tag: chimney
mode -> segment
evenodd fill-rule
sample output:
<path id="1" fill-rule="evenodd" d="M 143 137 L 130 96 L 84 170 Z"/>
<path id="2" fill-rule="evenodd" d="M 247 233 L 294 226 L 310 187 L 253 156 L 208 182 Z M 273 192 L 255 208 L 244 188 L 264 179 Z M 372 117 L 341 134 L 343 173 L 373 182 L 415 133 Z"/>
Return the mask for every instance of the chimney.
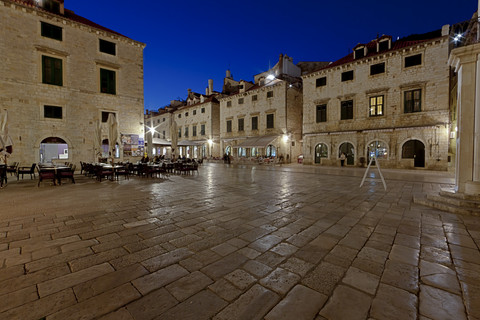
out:
<path id="1" fill-rule="evenodd" d="M 190 90 L 192 89 L 188 89 L 188 95 L 189 97 L 192 91 Z"/>
<path id="2" fill-rule="evenodd" d="M 212 95 L 213 93 L 213 79 L 209 79 L 208 81 L 208 85 L 209 95 Z"/>
<path id="3" fill-rule="evenodd" d="M 444 36 L 448 36 L 450 32 L 450 25 L 446 24 L 448 25 L 443 25 L 442 27 L 442 31 L 441 35 Z"/>
<path id="4" fill-rule="evenodd" d="M 207 97 L 209 94 L 209 88 L 207 87 L 205 93 Z"/>
<path id="5" fill-rule="evenodd" d="M 231 78 L 231 73 L 229 69 L 227 69 L 226 72 L 226 78 Z"/>

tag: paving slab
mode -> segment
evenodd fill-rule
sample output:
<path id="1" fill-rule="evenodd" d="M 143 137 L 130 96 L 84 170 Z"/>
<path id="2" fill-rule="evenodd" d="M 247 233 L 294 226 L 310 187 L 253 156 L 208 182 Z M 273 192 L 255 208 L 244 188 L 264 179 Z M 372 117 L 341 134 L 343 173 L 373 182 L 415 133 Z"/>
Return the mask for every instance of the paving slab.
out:
<path id="1" fill-rule="evenodd" d="M 206 161 L 197 174 L 100 182 L 82 175 L 76 175 L 76 184 L 36 187 L 36 180 L 11 181 L 0 193 L 8 210 L 0 211 L 0 319 L 150 319 L 406 319 L 449 319 L 480 318 L 480 305 L 477 298 L 480 292 L 480 218 L 451 214 L 413 204 L 412 199 L 416 193 L 452 186 L 451 173 L 384 169 L 388 190 L 379 184 L 375 173 L 359 188 L 365 168 L 304 166 L 296 164 L 270 166 L 226 164 Z"/>

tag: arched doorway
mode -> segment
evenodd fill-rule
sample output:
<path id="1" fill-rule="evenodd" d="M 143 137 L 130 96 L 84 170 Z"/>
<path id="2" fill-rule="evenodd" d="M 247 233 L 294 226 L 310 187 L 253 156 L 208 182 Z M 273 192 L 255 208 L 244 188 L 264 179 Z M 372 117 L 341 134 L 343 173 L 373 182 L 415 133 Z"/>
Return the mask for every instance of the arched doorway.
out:
<path id="1" fill-rule="evenodd" d="M 231 155 L 232 150 L 231 146 L 227 146 L 225 149 L 225 154 L 230 155 Z"/>
<path id="2" fill-rule="evenodd" d="M 370 142 L 367 146 L 367 163 L 369 163 L 371 158 L 375 155 L 377 159 L 384 160 L 386 160 L 388 156 L 388 147 L 386 143 L 382 141 L 378 140 L 375 140 Z M 372 163 L 374 166 L 374 161 Z"/>
<path id="3" fill-rule="evenodd" d="M 268 145 L 266 149 L 266 157 L 275 157 L 276 155 L 276 150 L 275 146 L 271 145 Z"/>
<path id="4" fill-rule="evenodd" d="M 351 143 L 347 142 L 345 142 L 340 145 L 339 149 L 338 158 L 343 153 L 346 155 L 347 159 L 347 165 L 354 165 L 355 161 L 355 151 L 354 147 Z"/>
<path id="5" fill-rule="evenodd" d="M 68 144 L 62 139 L 58 137 L 49 137 L 41 141 L 40 146 L 40 163 L 50 163 L 54 160 L 65 160 L 69 159 Z"/>
<path id="6" fill-rule="evenodd" d="M 416 140 L 410 140 L 406 142 L 405 142 L 402 147 L 402 158 L 405 159 L 414 159 L 414 167 L 425 167 L 425 146 L 422 141 Z"/>
<path id="7" fill-rule="evenodd" d="M 328 158 L 328 147 L 327 145 L 323 143 L 320 143 L 315 146 L 315 163 L 320 164 L 321 162 L 321 158 Z"/>

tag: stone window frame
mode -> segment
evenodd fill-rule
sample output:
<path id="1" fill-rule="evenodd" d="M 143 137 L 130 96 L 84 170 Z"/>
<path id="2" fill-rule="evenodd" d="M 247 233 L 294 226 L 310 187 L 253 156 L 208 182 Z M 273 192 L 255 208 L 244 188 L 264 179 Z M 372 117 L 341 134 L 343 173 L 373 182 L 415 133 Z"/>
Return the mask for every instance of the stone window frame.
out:
<path id="1" fill-rule="evenodd" d="M 258 130 L 259 118 L 259 114 L 253 114 L 255 115 L 251 115 L 251 130 L 254 131 L 258 131 L 259 129 Z M 254 123 L 253 119 L 256 118 L 256 128 L 254 128 Z"/>
<path id="2" fill-rule="evenodd" d="M 65 57 L 47 53 L 42 52 L 40 56 L 40 81 L 42 84 L 58 86 L 63 87 L 65 84 Z M 61 78 L 59 82 L 58 83 L 54 83 L 46 82 L 45 71 L 45 58 L 48 59 L 61 61 Z"/>
<path id="3" fill-rule="evenodd" d="M 66 120 L 66 112 L 67 108 L 64 106 L 46 103 L 42 103 L 44 104 L 39 105 L 39 109 L 40 119 L 44 120 L 44 121 L 63 122 L 67 121 Z M 47 107 L 48 106 L 53 107 L 57 107 L 62 109 L 62 118 L 45 117 L 45 107 Z"/>
<path id="4" fill-rule="evenodd" d="M 231 107 L 232 105 L 232 101 L 230 100 L 226 102 L 226 107 Z"/>
<path id="5" fill-rule="evenodd" d="M 245 122 L 244 117 L 241 117 L 237 119 L 237 131 L 240 132 L 244 132 L 245 130 Z"/>
<path id="6" fill-rule="evenodd" d="M 273 98 L 274 96 L 273 90 L 269 90 L 271 91 L 267 91 L 266 98 L 267 96 L 267 99 Z"/>
<path id="7" fill-rule="evenodd" d="M 243 97 L 238 99 L 238 104 L 240 105 L 244 104 L 244 98 Z"/>
<path id="8" fill-rule="evenodd" d="M 424 62 L 425 56 L 425 50 L 421 50 L 423 51 L 418 51 L 414 53 L 410 52 L 409 52 L 406 54 L 402 55 L 402 69 L 405 70 L 409 70 L 413 68 L 419 68 L 424 66 L 425 60 Z M 406 63 L 408 58 L 410 58 L 420 55 L 421 55 L 420 62 L 420 64 L 416 64 L 407 66 Z"/>
<path id="9" fill-rule="evenodd" d="M 348 70 L 341 73 L 341 82 L 355 81 L 355 74 L 354 70 Z M 350 79 L 350 75 L 351 73 L 351 77 Z"/>
<path id="10" fill-rule="evenodd" d="M 98 52 L 102 53 L 107 54 L 110 56 L 117 56 L 117 43 L 107 40 L 100 38 L 99 37 L 98 46 Z M 113 45 L 114 51 L 113 49 L 113 54 L 109 47 L 110 46 Z M 103 50 L 102 48 L 103 46 Z"/>
<path id="11" fill-rule="evenodd" d="M 327 76 L 322 76 L 324 77 L 320 77 L 316 79 L 315 86 L 316 88 L 326 86 L 327 84 Z"/>
<path id="12" fill-rule="evenodd" d="M 265 116 L 265 127 L 268 131 L 269 130 L 275 129 L 275 112 L 267 112 Z M 269 116 L 272 116 L 272 124 L 270 127 L 269 124 Z"/>
<path id="13" fill-rule="evenodd" d="M 118 70 L 108 67 L 101 65 L 99 65 L 98 68 L 98 82 L 99 92 L 101 93 L 113 95 L 117 95 L 118 79 L 118 74 L 117 76 Z M 109 72 L 113 72 L 114 76 L 115 74 L 114 85 L 114 92 L 102 91 L 102 70 L 108 71 Z"/>
<path id="14" fill-rule="evenodd" d="M 252 102 L 254 102 L 258 100 L 258 95 L 256 94 L 254 95 L 252 95 Z"/>
<path id="15" fill-rule="evenodd" d="M 324 103 L 316 105 L 315 112 L 315 122 L 318 123 L 323 123 L 328 121 L 327 108 L 328 110 L 327 103 Z M 319 113 L 319 110 L 322 106 L 324 110 L 324 119 L 322 116 L 322 112 Z M 319 120 L 319 116 L 320 114 L 320 118 Z"/>
<path id="16" fill-rule="evenodd" d="M 44 21 L 40 21 L 40 32 L 41 36 L 47 38 L 63 42 L 64 32 L 64 28 L 51 23 L 46 22 Z M 60 31 L 60 33 L 56 32 Z"/>
<path id="17" fill-rule="evenodd" d="M 340 119 L 341 121 L 348 120 L 353 120 L 355 117 L 355 101 L 353 98 L 349 98 L 340 101 Z M 351 114 L 351 119 L 349 116 L 348 118 L 343 116 L 344 114 L 344 112 L 342 112 L 343 105 L 349 102 L 351 101 L 351 109 L 352 107 Z M 345 116 L 348 116 L 348 110 L 345 110 L 346 113 Z"/>
<path id="18" fill-rule="evenodd" d="M 372 118 L 385 116 L 385 109 L 386 101 L 385 96 L 387 96 L 383 93 L 377 93 L 373 94 L 367 95 L 368 117 Z M 382 101 L 381 105 L 382 113 L 378 115 L 378 108 L 379 104 L 377 103 L 379 97 L 382 97 Z M 372 114 L 372 98 L 375 98 L 375 114 Z"/>
<path id="19" fill-rule="evenodd" d="M 226 131 L 227 133 L 231 133 L 232 131 L 232 125 L 233 119 L 226 119 Z"/>
<path id="20" fill-rule="evenodd" d="M 371 77 L 375 77 L 380 75 L 384 75 L 386 72 L 386 62 L 384 61 L 376 63 L 375 64 L 371 64 L 370 67 L 369 76 Z M 380 71 L 375 71 L 375 73 L 373 73 L 372 74 L 374 66 L 375 67 L 381 65 L 383 65 L 383 71 L 379 72 Z"/>

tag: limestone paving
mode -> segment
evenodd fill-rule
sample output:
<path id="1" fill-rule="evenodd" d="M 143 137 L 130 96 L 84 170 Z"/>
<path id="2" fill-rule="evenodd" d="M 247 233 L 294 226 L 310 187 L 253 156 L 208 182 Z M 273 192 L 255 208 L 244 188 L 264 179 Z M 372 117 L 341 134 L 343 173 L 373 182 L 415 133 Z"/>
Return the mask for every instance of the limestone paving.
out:
<path id="1" fill-rule="evenodd" d="M 374 172 L 369 175 L 364 186 L 358 188 L 365 169 L 303 166 L 294 164 L 280 166 L 262 165 L 229 165 L 207 161 L 194 175 L 171 175 L 162 179 L 133 177 L 129 180 L 99 182 L 79 174 L 75 184 L 50 185 L 46 183 L 38 187 L 35 180 L 12 181 L 0 191 L 2 206 L 0 213 L 0 319 L 142 319 L 467 319 L 480 319 L 480 218 L 448 213 L 414 204 L 412 200 L 415 194 L 451 186 L 452 175 L 445 172 L 386 170 L 387 192 Z"/>

